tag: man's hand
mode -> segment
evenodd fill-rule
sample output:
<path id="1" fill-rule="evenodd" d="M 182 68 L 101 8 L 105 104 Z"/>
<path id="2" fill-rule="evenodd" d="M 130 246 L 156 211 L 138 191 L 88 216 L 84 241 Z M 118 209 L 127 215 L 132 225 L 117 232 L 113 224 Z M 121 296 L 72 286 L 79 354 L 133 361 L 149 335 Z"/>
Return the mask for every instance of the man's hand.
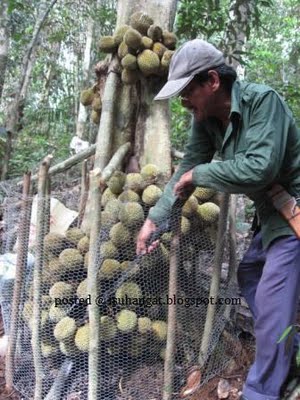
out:
<path id="1" fill-rule="evenodd" d="M 188 198 L 194 189 L 194 184 L 193 186 L 192 179 L 193 169 L 191 169 L 191 170 L 183 174 L 178 182 L 175 184 L 174 189 L 174 194 L 178 197 L 182 199 Z"/>
<path id="2" fill-rule="evenodd" d="M 137 239 L 136 254 L 139 255 L 143 255 L 149 253 L 157 247 L 159 243 L 159 241 L 157 240 L 149 245 L 150 246 L 147 246 L 147 242 L 149 239 L 152 233 L 156 231 L 157 227 L 156 226 L 150 219 L 146 219 L 146 220 L 138 235 Z"/>

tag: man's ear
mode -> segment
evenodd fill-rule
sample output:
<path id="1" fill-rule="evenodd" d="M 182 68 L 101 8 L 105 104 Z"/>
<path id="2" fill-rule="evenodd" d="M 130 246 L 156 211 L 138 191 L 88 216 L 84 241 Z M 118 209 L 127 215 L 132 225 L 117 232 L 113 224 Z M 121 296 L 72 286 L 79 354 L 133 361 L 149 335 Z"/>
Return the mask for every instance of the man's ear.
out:
<path id="1" fill-rule="evenodd" d="M 208 82 L 213 92 L 217 91 L 219 89 L 221 84 L 219 74 L 214 70 L 209 70 L 208 73 L 209 78 Z"/>

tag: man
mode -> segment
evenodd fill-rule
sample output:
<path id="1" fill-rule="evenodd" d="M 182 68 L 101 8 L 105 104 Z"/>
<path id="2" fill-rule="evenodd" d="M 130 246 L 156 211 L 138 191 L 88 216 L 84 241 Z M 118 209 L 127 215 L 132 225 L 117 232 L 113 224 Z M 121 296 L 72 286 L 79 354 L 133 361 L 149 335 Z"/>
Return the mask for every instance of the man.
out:
<path id="1" fill-rule="evenodd" d="M 251 245 L 238 269 L 238 282 L 252 312 L 255 321 L 256 357 L 244 385 L 242 398 L 250 400 L 279 400 L 281 387 L 287 377 L 294 349 L 286 348 L 286 342 L 278 343 L 279 338 L 287 327 L 295 323 L 296 311 L 300 285 L 300 243 L 287 222 L 273 206 L 266 192 L 276 183 L 280 183 L 295 199 L 300 197 L 300 134 L 295 125 L 293 117 L 285 103 L 273 89 L 267 86 L 236 81 L 236 72 L 226 64 L 223 54 L 210 44 L 201 40 L 196 39 L 186 43 L 175 52 L 171 62 L 168 81 L 154 100 L 164 100 L 176 95 L 180 95 L 183 105 L 193 113 L 192 131 L 188 141 L 184 158 L 179 168 L 170 181 L 158 203 L 151 210 L 139 234 L 137 244 L 137 253 L 141 254 L 151 251 L 156 245 L 147 246 L 147 238 L 169 214 L 176 197 L 182 197 L 192 186 L 202 186 L 226 192 L 247 194 L 254 201 L 260 225 L 260 231 L 255 234 Z M 223 161 L 216 163 L 209 162 L 217 150 Z"/>

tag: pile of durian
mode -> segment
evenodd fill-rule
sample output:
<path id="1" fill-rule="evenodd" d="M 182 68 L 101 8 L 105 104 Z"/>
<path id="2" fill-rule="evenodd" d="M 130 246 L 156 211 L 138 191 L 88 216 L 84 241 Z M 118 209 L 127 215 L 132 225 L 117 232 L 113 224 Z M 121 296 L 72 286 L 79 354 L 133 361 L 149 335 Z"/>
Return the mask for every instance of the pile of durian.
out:
<path id="1" fill-rule="evenodd" d="M 163 189 L 163 177 L 156 165 L 148 164 L 141 169 L 140 173 L 127 173 L 116 171 L 107 183 L 107 187 L 102 195 L 101 228 L 99 244 L 100 248 L 99 266 L 97 278 L 103 294 L 111 289 L 120 277 L 125 273 L 132 271 L 124 282 L 116 288 L 113 297 L 119 300 L 117 304 L 102 304 L 100 312 L 101 340 L 103 351 L 110 357 L 121 356 L 136 358 L 142 356 L 151 357 L 155 354 L 164 358 L 165 345 L 167 333 L 167 308 L 158 305 L 146 306 L 142 299 L 151 299 L 167 293 L 169 255 L 172 232 L 167 232 L 162 235 L 158 248 L 138 261 L 135 254 L 136 238 L 149 210 L 161 197 Z M 89 340 L 88 304 L 83 301 L 88 298 L 87 281 L 87 271 L 89 260 L 89 237 L 78 228 L 71 228 L 63 235 L 49 232 L 44 239 L 45 260 L 43 274 L 41 307 L 42 306 L 41 324 L 42 350 L 43 357 L 74 357 L 88 352 Z M 188 239 L 191 232 L 209 231 L 213 226 L 215 231 L 220 210 L 216 202 L 216 194 L 213 190 L 197 187 L 182 209 L 181 224 L 182 236 Z M 28 289 L 28 297 L 21 314 L 30 332 L 33 324 L 33 286 Z M 78 299 L 77 304 L 55 304 L 56 300 L 65 298 Z M 130 304 L 126 303 L 125 299 L 137 299 Z"/>
<path id="2" fill-rule="evenodd" d="M 106 53 L 117 53 L 121 63 L 122 69 L 121 79 L 126 84 L 133 84 L 137 82 L 140 73 L 147 77 L 151 75 L 165 76 L 168 72 L 170 61 L 175 49 L 177 39 L 174 33 L 162 29 L 160 26 L 156 25 L 151 17 L 145 13 L 141 12 L 136 12 L 131 16 L 129 25 L 123 25 L 116 30 L 113 36 L 104 36 L 99 39 L 99 51 Z"/>

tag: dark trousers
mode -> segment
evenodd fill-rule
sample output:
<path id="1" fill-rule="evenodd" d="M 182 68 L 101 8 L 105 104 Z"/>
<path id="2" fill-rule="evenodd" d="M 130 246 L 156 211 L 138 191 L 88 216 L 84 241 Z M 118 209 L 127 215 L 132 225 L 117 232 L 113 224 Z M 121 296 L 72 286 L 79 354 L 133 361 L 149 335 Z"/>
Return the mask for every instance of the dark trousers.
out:
<path id="1" fill-rule="evenodd" d="M 248 250 L 238 268 L 238 280 L 241 291 L 249 306 L 253 316 L 256 341 L 256 351 L 255 360 L 249 371 L 242 394 L 249 400 L 279 400 L 280 389 L 287 376 L 295 346 L 286 346 L 286 340 L 278 344 L 278 340 L 287 327 L 295 323 L 300 287 L 300 241 L 294 236 L 285 236 L 274 240 L 265 251 L 262 247 L 261 234 L 257 233 L 254 237 Z"/>

